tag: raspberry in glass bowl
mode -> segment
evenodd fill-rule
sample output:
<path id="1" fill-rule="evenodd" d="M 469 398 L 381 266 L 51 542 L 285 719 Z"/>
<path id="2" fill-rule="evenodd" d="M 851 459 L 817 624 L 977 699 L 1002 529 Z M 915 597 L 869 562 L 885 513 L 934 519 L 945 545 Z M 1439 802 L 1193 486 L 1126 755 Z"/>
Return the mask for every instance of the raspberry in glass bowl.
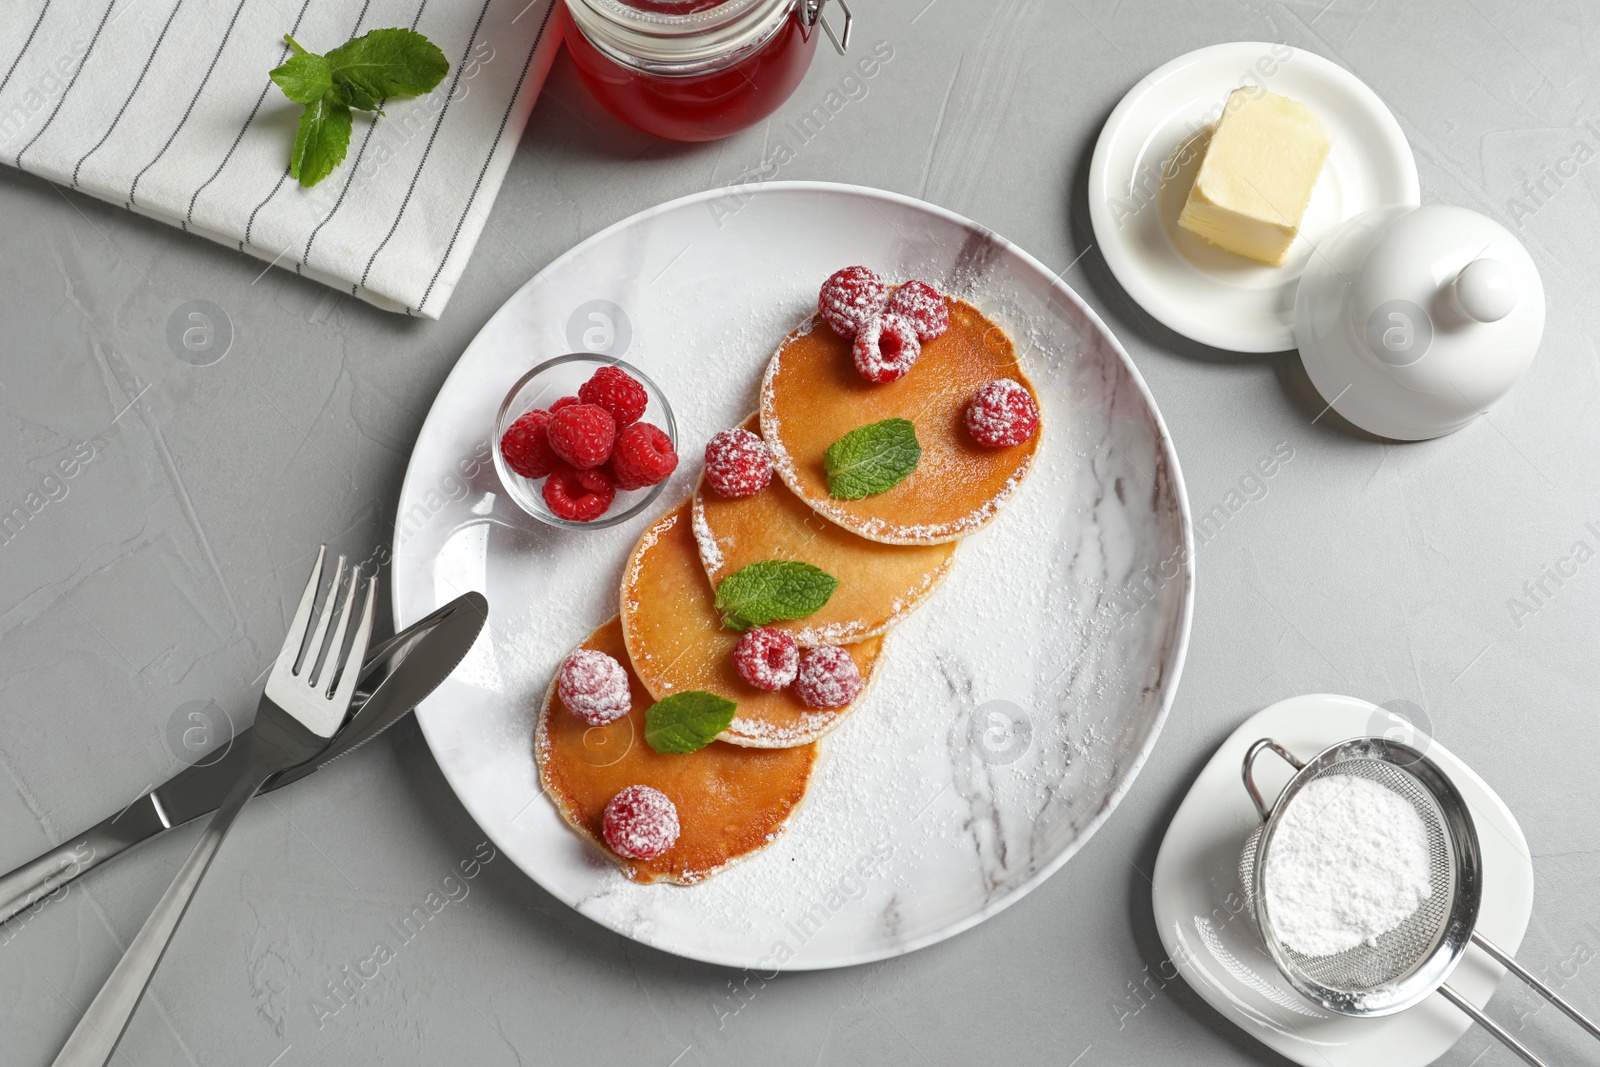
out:
<path id="1" fill-rule="evenodd" d="M 495 468 L 510 498 L 530 516 L 555 527 L 593 529 L 615 526 L 639 514 L 655 500 L 678 466 L 676 425 L 670 404 L 658 386 L 641 370 L 616 358 L 577 352 L 550 359 L 533 368 L 513 385 L 498 411 L 492 443 Z"/>

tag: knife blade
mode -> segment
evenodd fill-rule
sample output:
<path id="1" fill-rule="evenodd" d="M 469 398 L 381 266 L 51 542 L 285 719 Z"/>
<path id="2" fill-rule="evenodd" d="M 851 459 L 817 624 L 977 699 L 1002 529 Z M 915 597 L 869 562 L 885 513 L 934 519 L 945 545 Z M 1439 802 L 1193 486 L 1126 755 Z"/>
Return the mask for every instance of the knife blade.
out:
<path id="1" fill-rule="evenodd" d="M 413 709 L 454 671 L 476 640 L 486 620 L 489 605 L 482 594 L 469 591 L 368 652 L 349 719 L 317 757 L 270 779 L 261 792 L 278 789 L 307 775 L 374 738 Z M 111 817 L 0 878 L 0 924 L 67 887 L 77 877 L 139 843 L 214 810 L 226 796 L 248 763 L 248 728 L 236 737 L 224 756 L 212 763 L 190 766 Z"/>

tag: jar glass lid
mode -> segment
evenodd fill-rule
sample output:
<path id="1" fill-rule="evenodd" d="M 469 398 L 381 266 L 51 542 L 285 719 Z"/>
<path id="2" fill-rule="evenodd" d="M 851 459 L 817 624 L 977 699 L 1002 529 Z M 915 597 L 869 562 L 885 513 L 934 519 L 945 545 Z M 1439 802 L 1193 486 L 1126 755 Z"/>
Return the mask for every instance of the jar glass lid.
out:
<path id="1" fill-rule="evenodd" d="M 799 0 L 566 0 L 570 14 L 589 40 L 621 62 L 637 64 L 671 66 L 709 62 L 740 52 L 768 39 L 796 7 Z"/>
<path id="2" fill-rule="evenodd" d="M 775 6 L 768 0 L 587 0 L 587 5 L 620 24 L 638 30 L 670 35 L 703 33 L 728 24 L 752 13 L 752 9 Z"/>

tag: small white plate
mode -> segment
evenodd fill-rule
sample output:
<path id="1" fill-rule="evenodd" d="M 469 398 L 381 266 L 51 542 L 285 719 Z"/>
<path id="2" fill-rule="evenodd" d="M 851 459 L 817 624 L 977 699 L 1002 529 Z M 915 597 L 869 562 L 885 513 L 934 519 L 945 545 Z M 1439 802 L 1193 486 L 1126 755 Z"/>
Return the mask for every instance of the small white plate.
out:
<path id="1" fill-rule="evenodd" d="M 1372 207 L 1421 202 L 1415 160 L 1397 121 L 1376 94 L 1350 72 L 1325 58 L 1284 44 L 1237 42 L 1203 48 L 1175 59 L 1140 80 L 1112 112 L 1097 142 L 1089 178 L 1089 210 L 1097 242 L 1117 280 L 1149 313 L 1176 332 L 1214 347 L 1241 352 L 1273 352 L 1294 349 L 1293 310 L 1297 283 L 1314 244 L 1339 223 Z M 1329 156 L 1286 264 L 1276 269 L 1227 252 L 1180 228 L 1177 221 L 1200 161 L 1205 138 L 1232 89 L 1257 86 L 1314 108 L 1334 137 Z"/>
<path id="2" fill-rule="evenodd" d="M 1206 765 L 1172 820 L 1157 858 L 1153 881 L 1154 917 L 1169 961 L 1160 977 L 1170 979 L 1175 968 L 1206 1001 L 1256 1039 L 1306 1067 L 1422 1067 L 1447 1052 L 1471 1025 L 1467 1016 L 1436 994 L 1407 1011 L 1381 1018 L 1363 1019 L 1338 1016 L 1300 997 L 1276 969 L 1262 945 L 1238 883 L 1240 849 L 1259 819 L 1242 785 L 1240 771 L 1245 752 L 1258 738 L 1271 737 L 1305 760 L 1336 742 L 1360 736 L 1387 736 L 1419 747 L 1452 781 L 1466 801 L 1477 830 L 1486 874 L 1477 930 L 1514 955 L 1532 914 L 1533 872 L 1526 840 L 1508 807 L 1478 775 L 1436 741 L 1408 730 L 1405 723 L 1373 704 L 1352 697 L 1318 694 L 1286 699 L 1252 716 L 1230 736 Z M 1506 972 L 1474 946 L 1469 948 L 1449 980 L 1450 987 L 1481 1008 L 1487 1004 Z M 1257 779 L 1270 802 L 1294 772 L 1270 754 L 1257 761 Z"/>
<path id="3" fill-rule="evenodd" d="M 468 588 L 485 592 L 492 608 L 482 637 L 457 672 L 416 710 L 426 739 L 451 787 L 501 851 L 558 899 L 613 930 L 662 950 L 735 967 L 802 969 L 858 964 L 907 952 L 973 926 L 1015 901 L 1065 863 L 1107 819 L 1151 751 L 1178 681 L 1193 603 L 1192 535 L 1178 462 L 1156 406 L 1124 350 L 1087 305 L 1028 253 L 956 214 L 889 192 L 819 183 L 778 182 L 708 191 L 652 208 L 591 237 L 538 273 L 483 326 L 438 394 L 413 450 L 401 494 L 392 573 L 396 622 L 402 626 Z M 553 672 L 570 649 L 617 612 L 617 580 L 640 530 L 693 489 L 707 438 L 754 410 L 761 373 L 781 337 L 814 309 L 821 280 L 855 262 L 962 294 L 1010 330 L 1039 393 L 1045 426 L 1034 471 L 996 522 L 963 542 L 951 574 L 929 603 L 894 629 L 863 705 L 826 739 L 807 800 L 772 846 L 699 886 L 635 885 L 568 828 L 541 790 L 531 746 L 535 714 Z M 683 461 L 652 510 L 608 530 L 559 530 L 531 519 L 507 500 L 489 459 L 495 414 L 509 384 L 543 358 L 586 346 L 640 366 L 671 399 Z"/>

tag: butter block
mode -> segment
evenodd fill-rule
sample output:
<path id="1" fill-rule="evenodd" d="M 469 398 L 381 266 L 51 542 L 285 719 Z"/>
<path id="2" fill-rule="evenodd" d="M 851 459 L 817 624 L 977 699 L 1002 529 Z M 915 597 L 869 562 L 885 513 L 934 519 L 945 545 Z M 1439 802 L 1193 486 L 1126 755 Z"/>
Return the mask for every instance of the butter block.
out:
<path id="1" fill-rule="evenodd" d="M 1179 220 L 1180 226 L 1229 251 L 1275 266 L 1282 264 L 1294 239 L 1331 146 L 1331 137 L 1318 116 L 1304 104 L 1260 89 L 1234 89 L 1217 124 Z"/>

